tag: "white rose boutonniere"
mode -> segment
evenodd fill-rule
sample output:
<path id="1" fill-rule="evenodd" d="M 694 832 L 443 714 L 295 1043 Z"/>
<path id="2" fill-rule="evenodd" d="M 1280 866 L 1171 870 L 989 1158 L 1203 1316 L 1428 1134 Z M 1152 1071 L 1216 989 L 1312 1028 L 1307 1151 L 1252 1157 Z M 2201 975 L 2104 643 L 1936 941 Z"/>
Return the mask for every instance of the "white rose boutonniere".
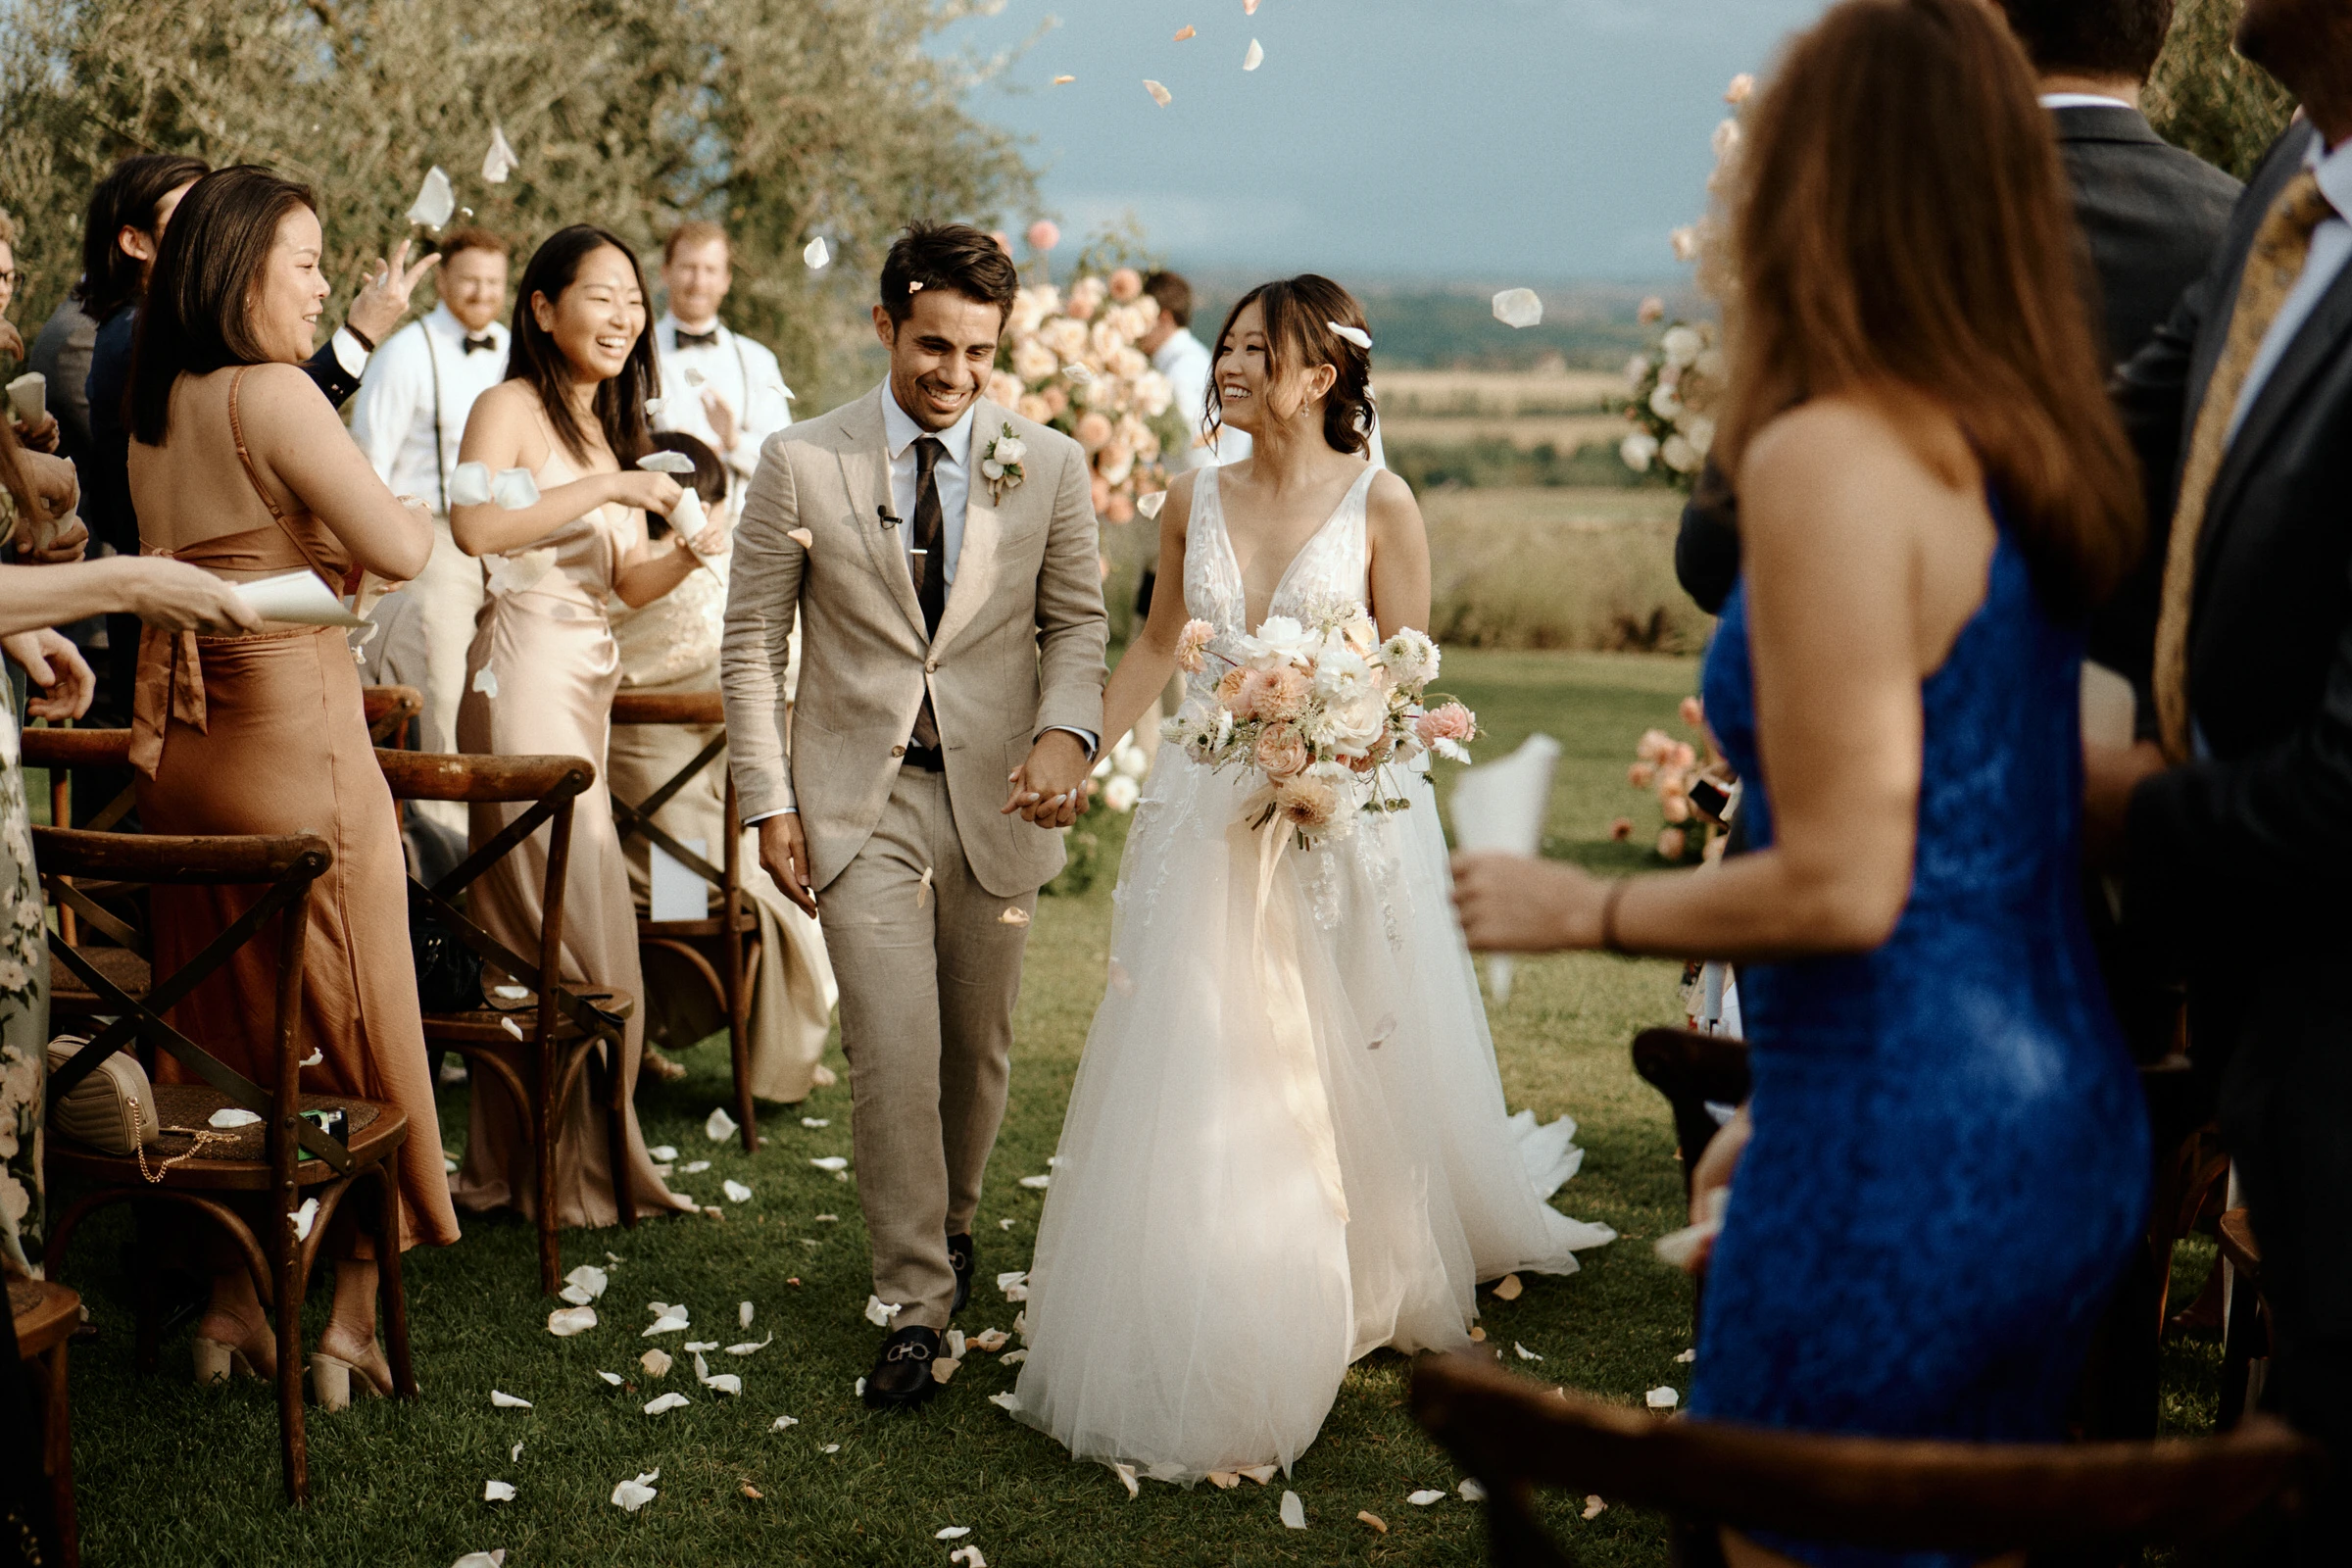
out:
<path id="1" fill-rule="evenodd" d="M 984 452 L 980 466 L 982 475 L 989 485 L 992 504 L 1000 504 L 1006 493 L 1018 487 L 1026 477 L 1021 463 L 1025 455 L 1025 445 L 1008 422 L 1003 425 L 1002 432 Z"/>

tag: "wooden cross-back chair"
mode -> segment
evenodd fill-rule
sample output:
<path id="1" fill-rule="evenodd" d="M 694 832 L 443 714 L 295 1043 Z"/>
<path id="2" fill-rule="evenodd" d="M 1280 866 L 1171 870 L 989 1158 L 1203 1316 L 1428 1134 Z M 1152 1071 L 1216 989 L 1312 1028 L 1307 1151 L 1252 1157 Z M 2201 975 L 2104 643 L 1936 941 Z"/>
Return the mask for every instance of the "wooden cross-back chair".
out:
<path id="1" fill-rule="evenodd" d="M 10 1340 L 26 1374 L 38 1428 L 39 1464 L 49 1488 L 53 1523 L 64 1568 L 79 1568 L 70 1424 L 69 1347 L 81 1318 L 79 1294 L 54 1281 L 25 1279 L 11 1275 L 5 1279 Z"/>
<path id="2" fill-rule="evenodd" d="M 1747 1099 L 1750 1082 L 1747 1049 L 1740 1039 L 1669 1028 L 1654 1028 L 1639 1032 L 1632 1045 L 1632 1059 L 1638 1074 L 1667 1100 L 1673 1116 L 1687 1196 L 1695 1164 L 1720 1127 L 1707 1107 L 1710 1102 L 1737 1106 Z"/>
<path id="3" fill-rule="evenodd" d="M 118 969 L 54 930 L 48 944 L 60 975 L 72 975 L 91 998 L 91 1039 L 48 1077 L 52 1101 L 68 1095 L 108 1055 L 134 1043 L 172 1057 L 202 1082 L 156 1085 L 156 1114 L 165 1132 L 153 1147 L 119 1156 L 54 1135 L 48 1142 L 48 1168 L 88 1182 L 54 1224 L 46 1259 L 50 1273 L 62 1276 L 76 1229 L 91 1212 L 117 1202 L 179 1205 L 209 1218 L 229 1237 L 274 1316 L 284 1487 L 295 1502 L 309 1494 L 307 1444 L 303 1425 L 301 1313 L 307 1283 L 331 1221 L 354 1188 L 369 1186 L 386 1348 L 397 1391 L 415 1397 L 400 1264 L 401 1203 L 393 1159 L 409 1133 L 406 1114 L 394 1104 L 300 1093 L 300 1014 L 312 887 L 332 861 L 331 848 L 317 835 L 248 836 L 131 835 L 35 827 L 35 860 L 53 900 L 79 910 L 87 936 L 153 957 L 144 934 L 85 887 L 233 886 L 260 890 L 254 902 L 178 971 L 155 975 L 135 994 L 113 978 Z M 259 1085 L 168 1022 L 167 1011 L 275 925 L 272 1082 Z M 142 1279 L 136 1358 L 143 1371 L 155 1365 L 157 1329 L 150 1293 Z M 213 1113 L 233 1106 L 258 1114 L 260 1125 L 223 1133 L 210 1130 Z M 304 1116 L 305 1111 L 343 1112 L 348 1136 L 338 1141 Z M 235 1204 L 243 1195 L 279 1221 L 251 1225 Z M 315 1200 L 307 1227 L 296 1217 Z"/>
<path id="4" fill-rule="evenodd" d="M 613 797 L 613 813 L 621 842 L 640 836 L 702 878 L 717 896 L 717 910 L 699 919 L 662 920 L 647 914 L 638 920 L 640 946 L 670 952 L 685 960 L 707 985 L 726 1013 L 739 1138 L 747 1153 L 759 1148 L 750 1057 L 750 989 L 760 952 L 760 922 L 742 887 L 740 808 L 731 771 L 724 768 L 721 855 L 717 864 L 676 839 L 653 820 L 662 808 L 724 754 L 723 728 L 674 774 L 641 802 L 629 803 Z M 614 725 L 724 725 L 723 701 L 714 691 L 671 694 L 618 693 L 611 716 Z"/>
<path id="5" fill-rule="evenodd" d="M 1486 1357 L 1457 1353 L 1423 1359 L 1413 1373 L 1410 1400 L 1414 1416 L 1487 1491 L 1491 1561 L 1510 1568 L 1550 1568 L 1573 1561 L 1540 1528 L 1529 1505 L 1539 1486 L 1663 1511 L 1683 1522 L 1687 1562 L 1713 1552 L 1716 1525 L 1898 1550 L 1947 1550 L 1988 1557 L 2016 1550 L 2086 1550 L 2209 1541 L 2269 1507 L 2294 1511 L 2326 1469 L 2319 1446 L 2266 1416 L 2211 1439 L 2060 1445 L 1999 1446 L 1807 1434 L 1654 1416 L 1507 1374 Z"/>
<path id="6" fill-rule="evenodd" d="M 594 763 L 576 757 L 416 753 L 378 749 L 376 756 L 395 799 L 523 805 L 526 809 L 429 888 L 411 878 L 412 920 L 432 919 L 523 994 L 509 1001 L 492 994 L 480 1009 L 424 1013 L 426 1042 L 457 1050 L 510 1095 L 533 1154 L 542 1294 L 558 1292 L 560 1263 L 555 1193 L 561 1107 L 606 1043 L 600 1088 L 606 1115 L 613 1198 L 623 1224 L 634 1225 L 637 1216 L 628 1172 L 625 1134 L 627 1083 L 622 1055 L 625 1021 L 637 999 L 546 979 L 560 973 L 568 859 L 575 800 L 596 778 Z M 544 826 L 550 830 L 538 952 L 527 957 L 480 927 L 456 903 L 468 887 Z"/>

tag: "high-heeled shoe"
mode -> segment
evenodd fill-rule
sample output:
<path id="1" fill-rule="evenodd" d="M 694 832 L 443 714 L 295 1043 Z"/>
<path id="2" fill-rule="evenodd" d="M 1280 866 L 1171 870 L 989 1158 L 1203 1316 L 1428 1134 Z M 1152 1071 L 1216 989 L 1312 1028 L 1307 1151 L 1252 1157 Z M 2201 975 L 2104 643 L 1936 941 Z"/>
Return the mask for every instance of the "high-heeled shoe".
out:
<path id="1" fill-rule="evenodd" d="M 220 1314 L 207 1314 L 191 1343 L 195 1381 L 201 1387 L 227 1384 L 235 1375 L 257 1379 L 275 1376 L 274 1339 L 267 1323 L 257 1328 L 239 1323 L 244 1338 L 231 1344 L 207 1336 L 205 1328 L 222 1320 Z"/>
<path id="2" fill-rule="evenodd" d="M 322 1411 L 335 1412 L 349 1408 L 355 1388 L 366 1396 L 391 1398 L 393 1392 L 389 1368 L 345 1359 L 320 1349 L 313 1352 L 309 1367 L 313 1397 Z M 376 1348 L 376 1360 L 382 1362 L 381 1350 Z"/>

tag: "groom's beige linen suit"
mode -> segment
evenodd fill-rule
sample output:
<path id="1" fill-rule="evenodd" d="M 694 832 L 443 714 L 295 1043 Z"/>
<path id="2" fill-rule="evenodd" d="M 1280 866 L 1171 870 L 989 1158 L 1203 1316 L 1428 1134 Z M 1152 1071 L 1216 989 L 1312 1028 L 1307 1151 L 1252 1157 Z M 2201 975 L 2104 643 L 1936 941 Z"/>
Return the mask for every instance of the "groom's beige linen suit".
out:
<path id="1" fill-rule="evenodd" d="M 798 809 L 839 989 L 843 1041 L 853 1079 L 857 1179 L 872 1244 L 874 1295 L 904 1307 L 894 1326 L 946 1327 L 955 1290 L 946 1238 L 969 1232 L 1005 1098 L 1013 1007 L 1035 892 L 1064 864 L 1060 835 L 1003 812 L 1011 773 L 1047 728 L 1101 732 L 1106 632 L 1088 463 L 1076 442 L 981 398 L 975 406 L 961 544 L 936 635 L 929 636 L 899 530 L 880 523 L 893 499 L 882 387 L 864 398 L 767 439 L 736 531 L 721 664 L 731 765 L 745 819 Z M 1007 424 L 1025 445 L 1023 481 L 993 502 L 979 463 Z M 940 738 L 944 772 L 923 771 L 903 761 L 926 693 Z M 784 741 L 787 640 L 798 619 L 803 647 L 789 751 Z"/>

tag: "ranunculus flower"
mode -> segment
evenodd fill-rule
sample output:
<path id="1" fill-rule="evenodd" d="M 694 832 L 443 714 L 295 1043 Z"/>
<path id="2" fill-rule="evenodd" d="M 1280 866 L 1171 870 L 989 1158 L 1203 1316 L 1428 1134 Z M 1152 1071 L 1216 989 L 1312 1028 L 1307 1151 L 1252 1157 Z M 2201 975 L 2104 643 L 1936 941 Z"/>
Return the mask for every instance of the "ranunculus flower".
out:
<path id="1" fill-rule="evenodd" d="M 1143 294 L 1143 278 L 1137 270 L 1131 268 L 1120 268 L 1110 273 L 1107 281 L 1110 298 L 1123 302 L 1133 301 Z"/>
<path id="2" fill-rule="evenodd" d="M 1328 784 L 1312 777 L 1294 777 L 1277 785 L 1276 804 L 1281 816 L 1294 827 L 1308 833 L 1321 831 L 1331 826 L 1338 813 L 1339 793 Z"/>
<path id="3" fill-rule="evenodd" d="M 1661 811 L 1665 821 L 1670 824 L 1682 824 L 1690 819 L 1691 808 L 1687 795 L 1678 791 L 1664 794 L 1661 798 Z"/>
<path id="4" fill-rule="evenodd" d="M 1031 248 L 1039 252 L 1051 252 L 1058 246 L 1061 237 L 1058 227 L 1052 220 L 1041 219 L 1032 223 L 1025 236 Z"/>
<path id="5" fill-rule="evenodd" d="M 1204 619 L 1193 618 L 1187 621 L 1181 630 L 1174 658 L 1179 667 L 1190 673 L 1201 673 L 1206 667 L 1205 651 L 1215 632 L 1214 626 Z"/>
<path id="6" fill-rule="evenodd" d="M 1303 771 L 1312 760 L 1308 747 L 1292 723 L 1276 722 L 1267 725 L 1259 732 L 1254 751 L 1254 761 L 1272 778 L 1280 782 Z"/>
<path id="7" fill-rule="evenodd" d="M 1678 860 L 1684 856 L 1687 841 L 1685 831 L 1676 827 L 1663 828 L 1656 843 L 1656 852 L 1663 859 Z"/>
<path id="8" fill-rule="evenodd" d="M 1254 716 L 1254 709 L 1249 706 L 1252 690 L 1250 684 L 1250 677 L 1256 672 L 1240 667 L 1227 670 L 1220 678 L 1216 688 L 1216 697 L 1220 705 L 1240 717 L 1247 718 Z"/>

